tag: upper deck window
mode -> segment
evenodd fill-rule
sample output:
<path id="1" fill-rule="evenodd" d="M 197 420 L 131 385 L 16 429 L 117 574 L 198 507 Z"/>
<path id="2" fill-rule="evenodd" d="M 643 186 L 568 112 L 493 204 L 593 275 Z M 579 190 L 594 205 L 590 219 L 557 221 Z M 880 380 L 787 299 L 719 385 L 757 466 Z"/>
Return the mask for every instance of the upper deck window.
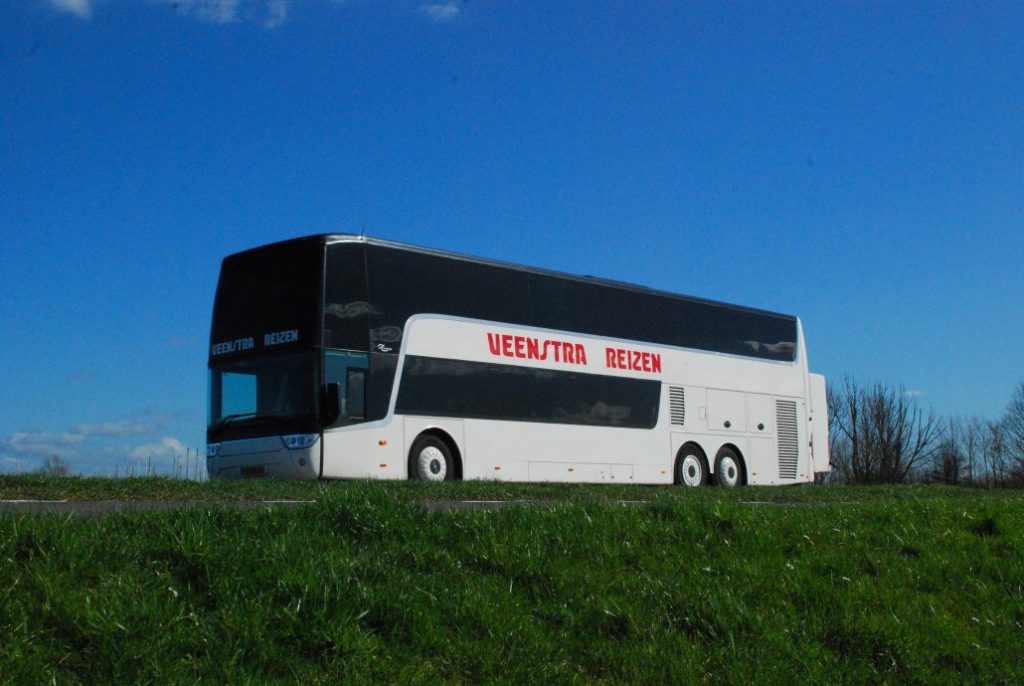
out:
<path id="1" fill-rule="evenodd" d="M 606 338 L 640 341 L 776 361 L 792 362 L 796 355 L 796 318 L 601 282 L 536 273 L 529 270 L 489 265 L 458 258 L 409 251 L 372 244 L 366 248 L 371 318 L 370 343 L 377 351 L 398 352 L 405 323 L 412 315 L 423 313 L 443 314 L 602 336 Z"/>

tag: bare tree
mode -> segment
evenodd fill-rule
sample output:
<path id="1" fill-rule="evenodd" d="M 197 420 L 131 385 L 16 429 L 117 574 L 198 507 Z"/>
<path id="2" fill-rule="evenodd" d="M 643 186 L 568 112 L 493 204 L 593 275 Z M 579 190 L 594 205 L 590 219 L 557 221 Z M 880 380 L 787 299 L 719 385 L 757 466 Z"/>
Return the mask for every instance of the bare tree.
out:
<path id="1" fill-rule="evenodd" d="M 860 386 L 851 377 L 845 377 L 840 388 L 830 390 L 830 414 L 834 432 L 831 449 L 838 469 L 848 482 L 863 484 L 904 482 L 933 458 L 943 438 L 943 423 L 931 412 L 925 414 L 918 405 L 917 400 L 903 389 L 877 383 L 869 387 Z"/>
<path id="2" fill-rule="evenodd" d="M 931 480 L 952 485 L 960 484 L 963 476 L 966 459 L 962 452 L 957 436 L 951 431 L 940 443 L 934 455 L 931 471 L 929 475 Z"/>
<path id="3" fill-rule="evenodd" d="M 49 476 L 60 477 L 68 476 L 70 472 L 70 468 L 66 461 L 55 453 L 46 457 L 39 469 L 39 473 Z"/>
<path id="4" fill-rule="evenodd" d="M 955 417 L 948 419 L 945 435 L 934 454 L 930 477 L 934 481 L 956 485 L 985 485 L 985 442 L 988 431 L 988 423 L 977 417 L 962 418 Z"/>
<path id="5" fill-rule="evenodd" d="M 1010 474 L 1014 482 L 1024 483 L 1024 381 L 1017 387 L 1001 421 L 1004 437 L 1004 446 L 1010 465 Z"/>

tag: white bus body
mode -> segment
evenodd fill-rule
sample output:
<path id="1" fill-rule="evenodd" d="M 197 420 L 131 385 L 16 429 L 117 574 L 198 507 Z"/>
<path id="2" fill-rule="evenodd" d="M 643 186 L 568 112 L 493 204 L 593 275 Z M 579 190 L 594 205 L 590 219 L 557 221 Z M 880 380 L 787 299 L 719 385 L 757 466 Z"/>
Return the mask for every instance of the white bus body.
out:
<path id="1" fill-rule="evenodd" d="M 796 320 L 795 352 L 787 362 L 516 324 L 421 312 L 407 319 L 400 341 L 386 410 L 380 418 L 298 434 L 258 436 L 210 442 L 208 466 L 211 476 L 226 478 L 253 476 L 362 479 L 453 478 L 532 482 L 763 485 L 791 484 L 812 481 L 816 473 L 829 471 L 827 408 L 824 377 L 809 373 L 802 325 Z M 647 390 L 657 383 L 655 412 L 646 426 L 587 425 L 588 417 L 574 417 L 574 423 L 474 416 L 472 398 L 454 404 L 469 409 L 437 415 L 402 411 L 403 383 L 408 383 L 411 360 L 428 375 L 431 369 L 488 369 L 500 374 L 522 370 L 540 374 L 572 373 L 565 377 L 585 382 L 594 377 L 642 380 Z M 616 412 L 624 417 L 634 410 L 599 400 L 589 409 L 595 422 L 615 422 Z M 424 447 L 424 436 L 436 437 L 444 446 Z M 488 387 L 495 396 L 505 392 L 498 382 Z M 480 398 L 479 403 L 501 404 L 501 398 Z"/>

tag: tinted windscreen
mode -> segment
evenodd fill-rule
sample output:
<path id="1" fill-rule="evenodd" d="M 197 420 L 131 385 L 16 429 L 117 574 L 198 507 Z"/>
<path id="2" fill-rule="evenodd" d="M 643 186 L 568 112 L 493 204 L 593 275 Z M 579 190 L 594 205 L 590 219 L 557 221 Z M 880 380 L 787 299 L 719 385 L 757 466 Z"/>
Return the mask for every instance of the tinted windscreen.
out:
<path id="1" fill-rule="evenodd" d="M 675 346 L 780 361 L 794 361 L 796 353 L 796 318 L 588 280 L 560 277 L 455 258 L 371 245 L 366 250 L 371 316 L 370 340 L 375 350 L 398 352 L 406 319 L 418 313 L 442 314 Z"/>
<path id="2" fill-rule="evenodd" d="M 406 414 L 633 428 L 651 428 L 657 423 L 660 383 L 652 381 L 512 366 L 413 356 L 408 356 L 404 362 L 396 408 L 397 413 Z"/>
<path id="3" fill-rule="evenodd" d="M 245 354 L 256 354 L 265 349 L 285 349 L 319 344 L 321 285 L 323 269 L 323 242 L 316 239 L 304 239 L 261 248 L 228 257 L 223 262 L 215 301 L 211 331 L 210 361 Z"/>
<path id="4" fill-rule="evenodd" d="M 308 430 L 316 425 L 317 397 L 317 356 L 313 351 L 228 360 L 210 367 L 208 436 L 217 439 L 262 435 L 282 434 Z"/>

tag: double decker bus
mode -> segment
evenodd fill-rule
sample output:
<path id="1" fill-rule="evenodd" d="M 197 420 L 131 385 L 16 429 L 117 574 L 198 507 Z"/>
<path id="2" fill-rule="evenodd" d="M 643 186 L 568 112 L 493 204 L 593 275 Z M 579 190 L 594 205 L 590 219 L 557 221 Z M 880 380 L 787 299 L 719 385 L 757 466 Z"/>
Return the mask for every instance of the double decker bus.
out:
<path id="1" fill-rule="evenodd" d="M 263 477 L 416 479 L 420 480 L 489 479 L 528 482 L 588 482 L 703 485 L 785 484 L 809 481 L 830 467 L 824 377 L 809 373 L 803 333 L 799 318 L 598 279 L 552 272 L 353 235 L 320 235 L 290 240 L 234 254 L 223 260 L 213 310 L 209 363 L 207 466 L 211 478 Z"/>

